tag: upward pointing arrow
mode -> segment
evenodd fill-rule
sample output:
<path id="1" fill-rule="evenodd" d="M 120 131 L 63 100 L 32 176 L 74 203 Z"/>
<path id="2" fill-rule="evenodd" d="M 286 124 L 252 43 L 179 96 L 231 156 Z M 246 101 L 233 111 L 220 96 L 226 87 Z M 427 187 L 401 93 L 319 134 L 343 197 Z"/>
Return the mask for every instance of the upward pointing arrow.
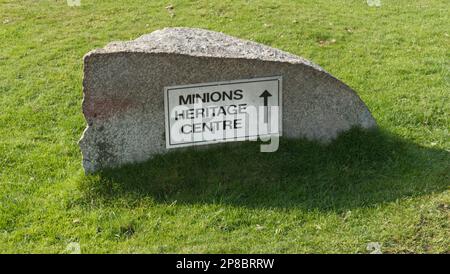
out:
<path id="1" fill-rule="evenodd" d="M 268 97 L 269 97 L 273 96 L 266 90 L 258 97 L 262 97 L 264 100 L 264 106 L 265 110 L 264 117 L 264 122 L 267 123 L 268 123 Z"/>

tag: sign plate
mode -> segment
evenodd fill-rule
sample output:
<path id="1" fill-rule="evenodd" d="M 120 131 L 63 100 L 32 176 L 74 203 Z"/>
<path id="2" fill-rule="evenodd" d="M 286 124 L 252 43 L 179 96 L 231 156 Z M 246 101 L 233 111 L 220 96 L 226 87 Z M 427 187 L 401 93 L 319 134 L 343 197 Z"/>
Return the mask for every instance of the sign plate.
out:
<path id="1" fill-rule="evenodd" d="M 164 92 L 166 136 L 166 148 L 171 148 L 234 141 L 255 140 L 259 137 L 281 136 L 282 106 L 282 77 L 278 76 L 237 80 L 165 87 Z"/>

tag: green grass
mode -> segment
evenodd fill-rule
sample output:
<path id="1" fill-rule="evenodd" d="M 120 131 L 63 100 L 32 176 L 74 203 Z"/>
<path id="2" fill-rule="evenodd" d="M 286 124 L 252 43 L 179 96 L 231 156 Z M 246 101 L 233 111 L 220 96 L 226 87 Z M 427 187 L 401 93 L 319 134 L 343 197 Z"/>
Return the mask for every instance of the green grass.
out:
<path id="1" fill-rule="evenodd" d="M 81 7 L 68 7 L 65 1 L 34 1 L 0 0 L 0 253 L 35 252 L 64 253 L 69 243 L 78 242 L 83 253 L 182 252 L 249 252 L 253 253 L 334 252 L 365 253 L 368 242 L 380 242 L 385 253 L 450 253 L 450 36 L 450 6 L 446 0 L 392 1 L 383 0 L 380 8 L 370 7 L 363 1 L 142 1 L 81 1 Z M 258 143 L 226 144 L 208 150 L 173 152 L 142 164 L 85 176 L 81 167 L 81 156 L 77 143 L 85 126 L 81 110 L 82 55 L 113 40 L 128 40 L 166 26 L 201 27 L 256 41 L 300 55 L 317 63 L 355 89 L 371 110 L 380 127 L 379 132 L 350 131 L 328 146 L 301 140 L 283 140 L 277 153 L 260 153 Z M 174 17 L 164 8 L 171 3 L 174 7 Z"/>

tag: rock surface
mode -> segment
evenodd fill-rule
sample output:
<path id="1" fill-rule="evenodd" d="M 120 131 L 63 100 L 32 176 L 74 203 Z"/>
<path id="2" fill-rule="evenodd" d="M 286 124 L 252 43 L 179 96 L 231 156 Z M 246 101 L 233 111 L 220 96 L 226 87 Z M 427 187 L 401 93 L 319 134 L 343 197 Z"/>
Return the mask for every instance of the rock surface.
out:
<path id="1" fill-rule="evenodd" d="M 165 124 L 163 90 L 167 86 L 222 81 L 279 75 L 283 76 L 283 137 L 294 138 L 299 137 L 326 142 L 336 138 L 338 134 L 355 126 L 363 128 L 371 128 L 376 126 L 376 122 L 365 105 L 353 90 L 318 66 L 305 59 L 283 51 L 249 41 L 243 40 L 220 33 L 200 29 L 182 28 L 166 28 L 127 42 L 114 42 L 101 49 L 94 50 L 85 55 L 83 87 L 84 92 L 83 111 L 88 125 L 79 143 L 83 156 L 83 166 L 86 172 L 93 172 L 106 167 L 116 167 L 128 163 L 145 161 L 153 155 L 166 152 L 165 143 Z"/>

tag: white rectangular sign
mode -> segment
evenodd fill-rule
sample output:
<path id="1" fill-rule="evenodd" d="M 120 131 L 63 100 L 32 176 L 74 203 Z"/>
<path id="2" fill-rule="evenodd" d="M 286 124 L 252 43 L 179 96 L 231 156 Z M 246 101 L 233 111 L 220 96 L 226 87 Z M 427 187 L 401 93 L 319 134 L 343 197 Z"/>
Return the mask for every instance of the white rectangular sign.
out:
<path id="1" fill-rule="evenodd" d="M 281 136 L 282 106 L 282 76 L 277 76 L 260 78 L 236 80 L 221 82 L 215 82 L 165 87 L 164 92 L 166 135 L 166 148 L 172 148 L 232 141 L 255 140 L 259 137 L 275 136 Z"/>

